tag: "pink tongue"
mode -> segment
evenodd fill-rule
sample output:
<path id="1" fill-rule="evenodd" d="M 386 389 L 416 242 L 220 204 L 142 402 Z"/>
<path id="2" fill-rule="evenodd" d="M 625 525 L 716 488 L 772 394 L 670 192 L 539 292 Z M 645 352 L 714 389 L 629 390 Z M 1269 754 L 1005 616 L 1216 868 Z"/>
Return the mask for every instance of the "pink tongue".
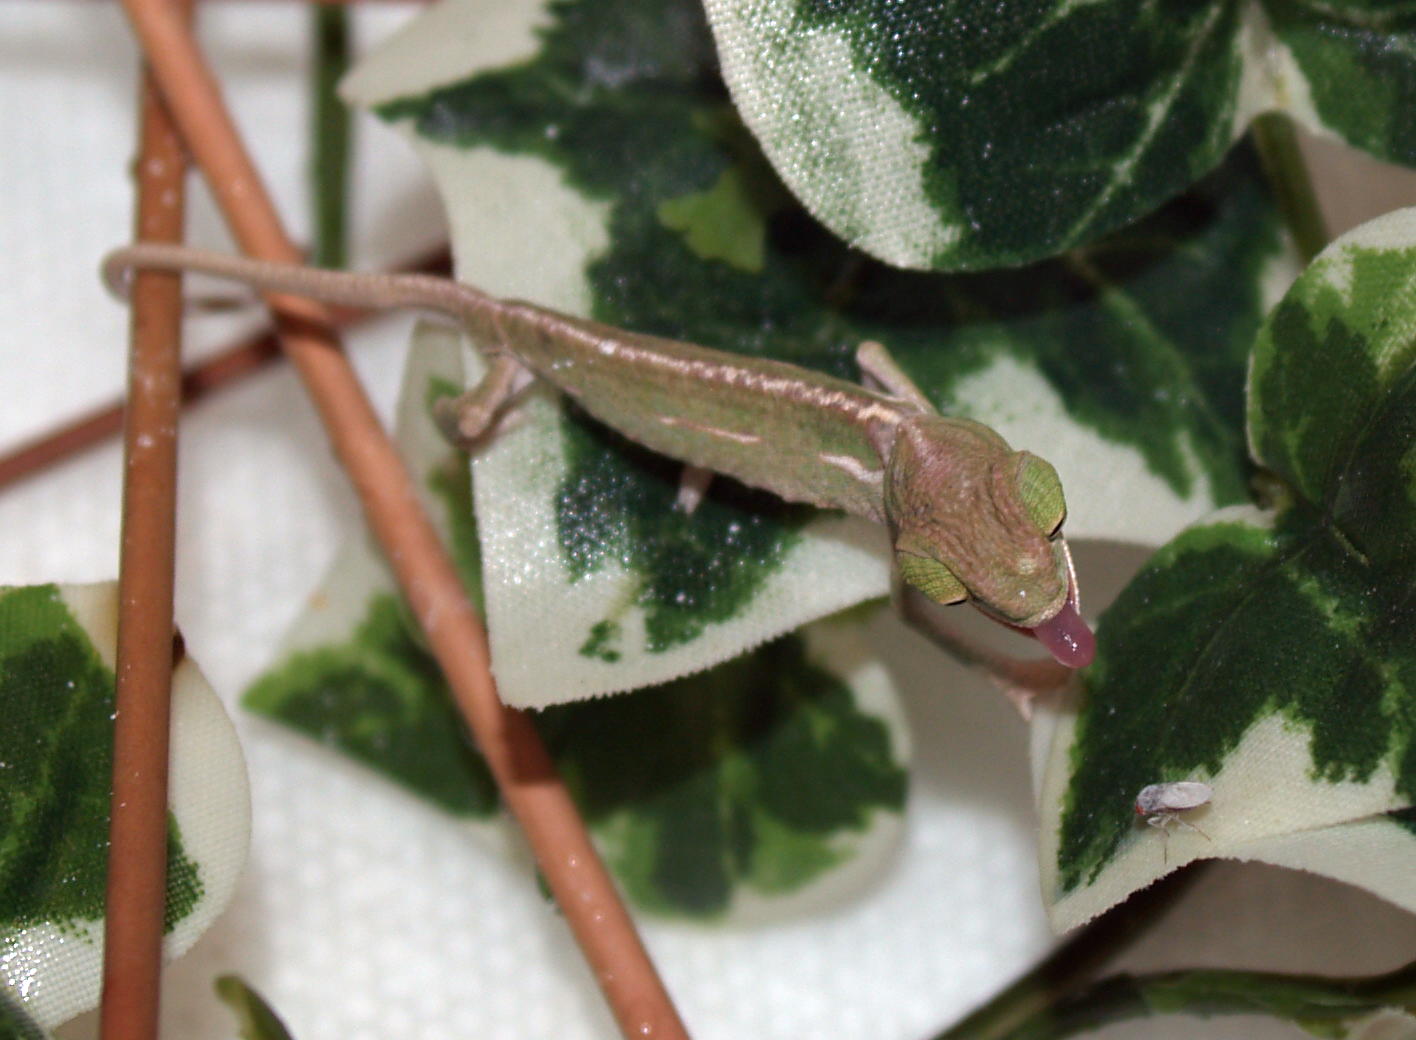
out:
<path id="1" fill-rule="evenodd" d="M 1072 668 L 1086 667 L 1092 660 L 1095 653 L 1095 637 L 1077 610 L 1074 601 L 1069 597 L 1062 609 L 1057 615 L 1031 630 L 1034 635 L 1049 651 L 1060 664 Z"/>

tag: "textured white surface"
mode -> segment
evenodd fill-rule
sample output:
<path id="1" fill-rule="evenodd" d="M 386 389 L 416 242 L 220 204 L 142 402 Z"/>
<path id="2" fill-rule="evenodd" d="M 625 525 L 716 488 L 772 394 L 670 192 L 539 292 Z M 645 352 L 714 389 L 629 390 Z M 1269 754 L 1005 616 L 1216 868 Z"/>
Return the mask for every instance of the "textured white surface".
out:
<path id="1" fill-rule="evenodd" d="M 253 860 L 228 913 L 166 976 L 165 1037 L 225 1040 L 235 1028 L 209 986 L 220 972 L 243 973 L 286 1016 L 297 1040 L 474 1037 L 502 1040 L 610 1038 L 614 1031 L 561 923 L 537 895 L 519 848 L 509 857 L 351 764 L 234 710 L 252 778 Z M 905 847 L 871 894 L 820 920 L 726 933 L 649 923 L 646 936 L 696 1038 L 922 1039 L 990 993 L 1049 945 L 1037 890 L 1024 732 L 1001 702 L 907 635 L 888 628 L 878 638 L 904 682 L 918 760 Z M 49 1 L 0 6 L 0 117 L 7 145 L 0 155 L 0 265 L 0 345 L 6 406 L 0 410 L 0 449 L 118 391 L 125 312 L 98 292 L 96 259 L 128 229 L 133 55 L 115 6 Z M 193 411 L 183 426 L 178 613 L 192 651 L 229 707 L 263 665 L 354 519 L 354 502 L 289 371 L 266 372 Z M 1195 909 L 1183 905 L 1155 938 L 1150 967 L 1193 960 L 1272 965 L 1274 948 L 1309 951 L 1306 968 L 1376 971 L 1416 946 L 1413 920 L 1343 886 L 1271 870 L 1226 868 Z M 304 12 L 291 3 L 205 5 L 204 35 L 284 212 L 302 230 Z M 118 457 L 111 446 L 0 494 L 0 583 L 108 578 L 116 571 Z M 356 264 L 402 254 L 437 237 L 438 215 L 415 163 L 395 134 L 362 126 Z M 399 320 L 351 341 L 353 357 L 386 415 L 392 404 L 407 323 Z M 1183 1020 L 1173 1032 L 1145 1024 L 1109 1030 L 1107 1037 L 1278 1037 L 1288 1032 Z M 373 40 L 410 11 L 361 10 L 365 40 Z M 208 206 L 198 206 L 194 238 L 224 245 Z M 220 339 L 203 318 L 193 338 Z M 72 1038 L 92 1032 L 91 1019 L 65 1031 Z"/>

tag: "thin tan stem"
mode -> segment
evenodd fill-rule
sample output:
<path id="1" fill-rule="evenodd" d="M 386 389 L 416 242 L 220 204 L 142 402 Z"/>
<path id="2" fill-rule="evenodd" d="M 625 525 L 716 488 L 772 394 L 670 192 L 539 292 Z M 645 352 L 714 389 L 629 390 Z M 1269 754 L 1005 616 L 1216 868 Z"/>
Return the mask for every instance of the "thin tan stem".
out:
<path id="1" fill-rule="evenodd" d="M 158 1031 L 161 957 L 166 888 L 170 694 L 173 660 L 173 599 L 178 412 L 180 408 L 181 278 L 170 274 L 144 273 L 133 285 L 128 405 L 126 414 L 123 513 L 120 560 L 113 760 L 100 1029 L 103 1040 L 155 1040 Z M 186 159 L 175 128 L 148 73 L 142 76 L 136 229 L 138 239 L 180 243 L 184 233 Z M 171 18 L 190 18 L 191 0 L 168 0 Z"/>
<path id="2" fill-rule="evenodd" d="M 511 812 L 522 825 L 536 858 L 626 1037 L 682 1038 L 688 1036 L 586 831 L 585 826 L 527 716 L 500 703 L 491 677 L 485 631 L 463 592 L 454 567 L 417 500 L 413 484 L 327 324 L 323 307 L 290 297 L 272 296 L 268 300 L 279 317 L 284 349 L 299 372 L 364 505 L 365 515 L 393 568 L 408 603 L 453 690 L 457 702 Z M 279 262 L 298 262 L 299 252 L 287 236 L 228 115 L 215 82 L 184 26 L 156 0 L 123 0 L 184 135 L 240 245 L 248 255 Z"/>

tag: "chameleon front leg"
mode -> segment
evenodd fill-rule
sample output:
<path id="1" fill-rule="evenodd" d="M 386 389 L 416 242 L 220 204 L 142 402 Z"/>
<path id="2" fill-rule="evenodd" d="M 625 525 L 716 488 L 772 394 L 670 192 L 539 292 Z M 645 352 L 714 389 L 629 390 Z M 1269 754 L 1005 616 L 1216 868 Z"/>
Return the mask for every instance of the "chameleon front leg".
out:
<path id="1" fill-rule="evenodd" d="M 434 403 L 433 416 L 444 437 L 461 451 L 474 451 L 479 440 L 486 436 L 516 396 L 535 380 L 534 374 L 510 354 L 502 351 L 488 351 L 488 369 L 478 383 L 458 396 L 441 398 Z M 715 475 L 712 470 L 691 464 L 684 464 L 674 508 L 686 515 L 692 515 L 703 501 Z"/>

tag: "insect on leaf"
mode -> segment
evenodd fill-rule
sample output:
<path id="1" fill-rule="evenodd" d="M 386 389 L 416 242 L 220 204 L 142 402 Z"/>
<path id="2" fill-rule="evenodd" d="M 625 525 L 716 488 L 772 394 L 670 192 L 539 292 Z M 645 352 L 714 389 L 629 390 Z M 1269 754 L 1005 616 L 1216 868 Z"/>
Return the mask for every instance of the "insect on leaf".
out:
<path id="1" fill-rule="evenodd" d="M 1282 847 L 1287 862 L 1300 862 L 1298 833 L 1324 843 L 1326 828 L 1356 827 L 1416 800 L 1416 470 L 1416 210 L 1401 210 L 1359 228 L 1324 250 L 1271 314 L 1254 347 L 1249 388 L 1249 435 L 1258 459 L 1284 482 L 1287 498 L 1274 512 L 1230 511 L 1189 529 L 1161 550 L 1104 615 L 1098 633 L 1099 651 L 1077 713 L 1061 714 L 1044 778 L 1044 859 L 1054 920 L 1064 927 L 1085 919 L 1161 873 L 1161 860 L 1129 811 L 1137 790 L 1154 781 L 1201 780 L 1214 788 L 1203 826 L 1214 843 L 1177 836 L 1188 843 L 1180 858 L 1172 840 L 1169 867 L 1194 857 Z M 1405 906 L 1416 906 L 1416 885 L 1372 885 Z M 1355 873 L 1382 876 L 1390 865 L 1370 859 Z"/>

